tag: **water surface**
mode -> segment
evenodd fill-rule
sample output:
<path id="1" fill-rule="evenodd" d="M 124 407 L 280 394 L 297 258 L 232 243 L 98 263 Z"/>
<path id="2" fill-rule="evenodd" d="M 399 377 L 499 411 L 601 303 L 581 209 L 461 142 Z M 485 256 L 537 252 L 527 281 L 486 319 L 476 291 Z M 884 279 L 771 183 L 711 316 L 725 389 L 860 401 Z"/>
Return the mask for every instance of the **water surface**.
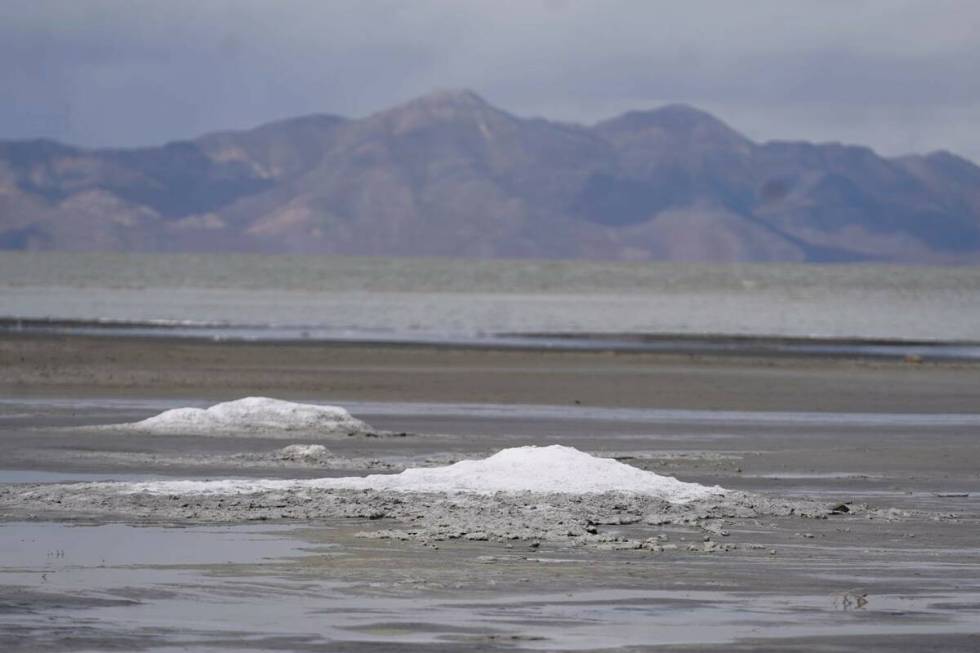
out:
<path id="1" fill-rule="evenodd" d="M 91 321 L 102 320 L 175 326 L 205 325 L 251 329 L 238 335 L 260 337 L 264 329 L 279 328 L 278 337 L 450 340 L 514 334 L 615 334 L 732 335 L 980 342 L 980 267 L 951 268 L 769 264 L 715 265 L 670 263 L 608 263 L 556 261 L 482 261 L 240 255 L 150 255 L 0 252 L 0 317 Z"/>

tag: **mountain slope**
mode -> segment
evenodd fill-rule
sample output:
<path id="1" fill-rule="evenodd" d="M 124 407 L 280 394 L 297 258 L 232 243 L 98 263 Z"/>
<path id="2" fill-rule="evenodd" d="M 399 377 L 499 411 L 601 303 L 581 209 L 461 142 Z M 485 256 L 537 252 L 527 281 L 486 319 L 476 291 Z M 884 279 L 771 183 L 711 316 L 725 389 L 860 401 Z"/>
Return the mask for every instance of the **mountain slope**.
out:
<path id="1" fill-rule="evenodd" d="M 940 263 L 980 261 L 980 167 L 947 153 L 887 159 L 864 147 L 786 142 L 754 143 L 709 114 L 681 105 L 631 112 L 590 127 L 513 116 L 468 91 L 439 91 L 356 121 L 321 114 L 277 122 L 246 131 L 217 133 L 160 147 L 125 150 L 80 149 L 46 141 L 0 142 L 0 249 L 109 249 L 151 251 L 249 251 L 387 255 L 704 260 L 875 260 Z"/>

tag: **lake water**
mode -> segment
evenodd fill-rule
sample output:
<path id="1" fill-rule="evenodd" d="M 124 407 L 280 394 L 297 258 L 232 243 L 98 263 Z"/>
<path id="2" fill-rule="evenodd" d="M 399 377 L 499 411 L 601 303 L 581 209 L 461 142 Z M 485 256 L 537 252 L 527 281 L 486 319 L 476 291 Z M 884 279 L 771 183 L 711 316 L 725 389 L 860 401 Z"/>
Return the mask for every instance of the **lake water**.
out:
<path id="1" fill-rule="evenodd" d="M 610 263 L 550 261 L 469 261 L 446 259 L 391 259 L 242 255 L 150 255 L 1 252 L 0 257 L 0 318 L 14 318 L 143 323 L 127 325 L 154 334 L 164 327 L 191 329 L 190 335 L 215 336 L 445 341 L 530 333 L 761 336 L 809 338 L 946 341 L 980 341 L 980 267 L 825 266 L 780 264 L 713 265 L 669 263 Z M 78 329 L 95 325 L 59 325 Z M 213 332 L 192 330 L 207 325 Z"/>

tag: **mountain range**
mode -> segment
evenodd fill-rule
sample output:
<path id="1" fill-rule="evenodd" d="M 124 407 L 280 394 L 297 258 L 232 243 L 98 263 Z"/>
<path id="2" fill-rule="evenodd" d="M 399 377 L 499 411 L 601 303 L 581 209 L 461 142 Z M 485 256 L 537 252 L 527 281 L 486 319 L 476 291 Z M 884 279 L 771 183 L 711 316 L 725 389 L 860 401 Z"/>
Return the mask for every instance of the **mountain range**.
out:
<path id="1" fill-rule="evenodd" d="M 79 148 L 47 140 L 0 141 L 0 249 L 197 252 L 230 251 L 367 255 L 750 261 L 878 261 L 943 264 L 980 262 L 980 167 L 947 151 L 888 159 L 863 146 L 776 141 L 758 144 L 707 113 L 682 104 L 635 111 L 589 126 L 513 116 L 468 91 L 439 91 L 361 119 L 315 115 L 274 122 L 251 130 L 219 132 L 161 146 L 127 149 Z"/>

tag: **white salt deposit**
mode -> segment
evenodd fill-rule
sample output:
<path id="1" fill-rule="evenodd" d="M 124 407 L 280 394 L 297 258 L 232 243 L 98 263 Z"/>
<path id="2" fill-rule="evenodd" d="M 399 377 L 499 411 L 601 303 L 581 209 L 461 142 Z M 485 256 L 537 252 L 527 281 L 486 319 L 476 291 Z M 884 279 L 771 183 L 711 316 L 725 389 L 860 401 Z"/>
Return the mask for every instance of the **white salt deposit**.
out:
<path id="1" fill-rule="evenodd" d="M 567 446 L 554 445 L 545 447 L 531 446 L 505 449 L 483 460 L 466 460 L 440 468 L 410 468 L 397 475 L 373 475 L 363 478 L 335 479 L 331 487 L 419 492 L 469 492 L 485 494 L 499 492 L 525 492 L 579 494 L 619 492 L 656 496 L 673 501 L 685 501 L 706 496 L 722 490 L 691 483 L 686 483 L 627 465 L 612 459 L 596 457 Z"/>
<path id="2" fill-rule="evenodd" d="M 345 409 L 335 406 L 296 403 L 263 397 L 248 397 L 239 400 L 216 404 L 206 409 L 194 408 L 176 408 L 139 422 L 119 426 L 152 433 L 165 434 L 210 435 L 257 435 L 273 437 L 297 431 L 323 435 L 352 435 L 369 433 L 373 430 L 369 425 L 351 416 Z"/>
<path id="3" fill-rule="evenodd" d="M 553 445 L 544 447 L 531 446 L 505 449 L 485 459 L 461 461 L 448 466 L 433 468 L 410 468 L 398 474 L 340 478 L 326 478 L 300 481 L 268 480 L 178 481 L 121 484 L 115 487 L 126 493 L 177 494 L 237 494 L 276 490 L 325 489 L 351 489 L 389 491 L 411 493 L 475 493 L 480 494 L 533 492 L 538 493 L 582 494 L 617 492 L 650 496 L 679 503 L 725 494 L 724 488 L 682 482 L 674 478 L 639 469 L 611 459 L 595 457 L 568 446 Z"/>
<path id="4" fill-rule="evenodd" d="M 305 445 L 301 444 L 294 444 L 281 448 L 277 453 L 280 457 L 293 458 L 320 458 L 329 456 L 330 453 L 327 448 L 322 445 L 316 444 Z"/>

